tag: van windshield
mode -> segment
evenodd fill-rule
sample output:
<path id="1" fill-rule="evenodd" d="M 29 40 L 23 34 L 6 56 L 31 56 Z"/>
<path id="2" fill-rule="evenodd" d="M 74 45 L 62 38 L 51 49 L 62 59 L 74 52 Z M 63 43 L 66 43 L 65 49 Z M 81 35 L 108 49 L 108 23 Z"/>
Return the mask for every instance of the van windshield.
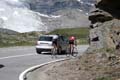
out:
<path id="1" fill-rule="evenodd" d="M 52 41 L 53 38 L 48 36 L 41 36 L 39 39 L 39 41 Z"/>

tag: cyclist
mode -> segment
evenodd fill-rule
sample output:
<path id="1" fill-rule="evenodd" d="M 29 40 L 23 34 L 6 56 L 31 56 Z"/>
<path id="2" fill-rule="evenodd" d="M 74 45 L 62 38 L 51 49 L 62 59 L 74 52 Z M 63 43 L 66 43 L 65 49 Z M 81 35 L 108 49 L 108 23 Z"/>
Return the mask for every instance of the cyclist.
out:
<path id="1" fill-rule="evenodd" d="M 53 44 L 54 48 L 56 48 L 57 50 L 58 44 L 58 36 L 57 35 L 53 37 Z"/>
<path id="2" fill-rule="evenodd" d="M 70 36 L 69 39 L 69 44 L 70 52 L 73 56 L 73 54 L 72 54 L 74 47 L 75 46 L 77 45 L 76 40 L 77 39 L 73 36 Z"/>
<path id="3" fill-rule="evenodd" d="M 53 38 L 52 45 L 53 45 L 52 54 L 52 59 L 53 57 L 57 58 L 57 56 L 56 56 L 59 50 L 59 35 L 55 35 Z"/>

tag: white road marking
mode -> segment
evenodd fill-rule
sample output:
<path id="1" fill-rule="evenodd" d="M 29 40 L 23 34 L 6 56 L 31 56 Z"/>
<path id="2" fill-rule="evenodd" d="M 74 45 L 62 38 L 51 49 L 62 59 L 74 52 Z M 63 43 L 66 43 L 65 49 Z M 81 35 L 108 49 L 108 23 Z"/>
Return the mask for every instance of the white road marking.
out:
<path id="1" fill-rule="evenodd" d="M 28 54 L 24 55 L 18 55 L 5 57 L 1 57 L 0 60 L 4 59 L 15 58 L 22 57 L 35 55 L 36 54 Z"/>
<path id="2" fill-rule="evenodd" d="M 68 59 L 70 58 L 62 58 L 64 59 L 59 59 L 51 61 L 44 63 L 42 63 L 42 64 L 31 67 L 22 72 L 19 76 L 19 80 L 25 80 L 26 76 L 27 73 L 28 75 L 28 72 L 31 72 L 38 68 L 42 67 L 43 66 L 51 63 L 63 61 Z"/>

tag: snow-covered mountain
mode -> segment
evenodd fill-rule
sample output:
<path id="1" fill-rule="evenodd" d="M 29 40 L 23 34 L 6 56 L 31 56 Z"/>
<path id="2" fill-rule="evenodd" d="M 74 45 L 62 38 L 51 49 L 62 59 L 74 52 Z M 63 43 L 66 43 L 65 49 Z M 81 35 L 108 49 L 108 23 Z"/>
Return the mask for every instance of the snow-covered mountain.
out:
<path id="1" fill-rule="evenodd" d="M 50 31 L 59 28 L 65 28 L 76 27 L 87 26 L 89 22 L 87 19 L 88 12 L 93 8 L 93 4 L 95 3 L 95 0 L 0 0 L 0 28 L 4 28 L 20 32 L 38 31 Z"/>

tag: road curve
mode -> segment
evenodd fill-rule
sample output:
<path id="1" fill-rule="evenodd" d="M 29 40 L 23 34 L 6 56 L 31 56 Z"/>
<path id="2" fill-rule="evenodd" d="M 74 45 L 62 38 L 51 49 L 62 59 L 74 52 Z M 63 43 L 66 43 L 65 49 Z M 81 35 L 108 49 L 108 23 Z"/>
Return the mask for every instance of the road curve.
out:
<path id="1" fill-rule="evenodd" d="M 19 80 L 19 75 L 25 70 L 32 66 L 33 66 L 49 62 L 50 61 L 56 60 L 57 59 L 52 59 L 50 55 L 44 54 L 37 55 L 35 51 L 35 47 L 33 46 L 28 46 L 24 47 L 16 47 L 4 48 L 0 48 L 0 65 L 3 67 L 0 67 L 0 80 Z M 84 52 L 83 47 L 88 47 L 86 46 L 79 46 L 79 48 L 82 53 L 83 50 Z M 64 57 L 66 56 L 63 55 L 59 56 L 59 59 L 66 58 Z"/>
<path id="2" fill-rule="evenodd" d="M 35 79 L 35 78 L 29 75 L 28 77 L 28 74 L 32 74 L 31 73 L 39 68 L 40 68 L 45 65 L 56 62 L 63 61 L 67 59 L 70 59 L 65 57 L 63 59 L 59 59 L 52 61 L 47 62 L 39 65 L 36 65 L 27 69 L 23 72 L 20 74 L 19 79 L 20 80 L 30 80 L 28 79 L 29 77 L 30 79 L 31 80 L 32 78 L 32 80 Z M 86 45 L 80 45 L 82 46 L 78 46 L 79 51 L 79 55 L 80 55 L 90 46 Z M 40 73 L 37 74 L 37 72 L 33 75 L 38 75 Z"/>

